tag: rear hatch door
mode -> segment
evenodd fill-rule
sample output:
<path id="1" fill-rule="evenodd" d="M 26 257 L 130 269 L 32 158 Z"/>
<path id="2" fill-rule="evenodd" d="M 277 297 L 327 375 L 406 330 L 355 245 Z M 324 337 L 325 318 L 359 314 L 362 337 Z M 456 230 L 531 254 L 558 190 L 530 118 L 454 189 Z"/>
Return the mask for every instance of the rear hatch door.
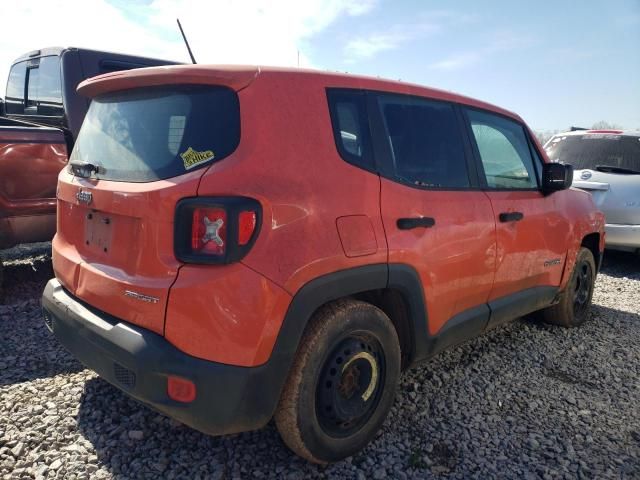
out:
<path id="1" fill-rule="evenodd" d="M 590 192 L 597 206 L 605 215 L 607 224 L 616 224 L 635 225 L 640 224 L 640 170 L 638 174 L 604 172 L 585 169 L 585 170 L 575 170 L 573 186 Z"/>
<path id="2" fill-rule="evenodd" d="M 606 222 L 610 224 L 640 224 L 640 134 L 613 130 L 591 130 L 556 135 L 544 146 L 550 160 L 571 164 L 574 168 L 574 177 L 573 186 L 591 192 L 595 203 L 606 216 Z"/>
<path id="3" fill-rule="evenodd" d="M 173 250 L 175 205 L 180 199 L 196 195 L 199 181 L 207 166 L 231 154 L 239 143 L 240 127 L 238 98 L 234 90 L 226 87 L 197 85 L 177 86 L 159 86 L 104 93 L 94 98 L 71 155 L 69 168 L 60 173 L 58 195 L 58 232 L 54 241 L 54 269 L 60 282 L 77 297 L 91 306 L 124 320 L 162 334 L 168 293 L 180 267 Z"/>

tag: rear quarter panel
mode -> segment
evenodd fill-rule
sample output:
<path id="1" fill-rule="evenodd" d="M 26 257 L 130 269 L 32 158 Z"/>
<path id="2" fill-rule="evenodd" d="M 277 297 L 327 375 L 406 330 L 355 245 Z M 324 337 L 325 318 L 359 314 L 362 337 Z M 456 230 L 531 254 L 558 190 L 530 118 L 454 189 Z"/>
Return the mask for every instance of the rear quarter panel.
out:
<path id="1" fill-rule="evenodd" d="M 322 275 L 351 267 L 387 261 L 387 247 L 380 214 L 380 181 L 377 175 L 351 165 L 340 158 L 334 140 L 326 95 L 327 79 L 320 75 L 273 74 L 263 73 L 248 87 L 239 92 L 241 112 L 241 142 L 237 150 L 231 157 L 212 165 L 203 177 L 198 191 L 198 195 L 243 195 L 258 199 L 263 207 L 264 218 L 259 238 L 242 263 L 261 273 L 293 295 L 307 282 Z M 348 216 L 367 217 L 372 225 L 366 240 L 355 238 L 351 229 L 342 229 L 344 246 L 337 229 Z M 351 249 L 347 244 L 362 241 L 362 248 Z"/>
<path id="2" fill-rule="evenodd" d="M 239 92 L 241 115 L 241 140 L 236 152 L 223 160 L 210 166 L 201 179 L 198 189 L 198 196 L 245 196 L 257 199 L 262 205 L 263 221 L 255 244 L 240 264 L 220 266 L 184 266 L 171 290 L 165 330 L 166 338 L 179 348 L 201 358 L 244 366 L 260 365 L 269 358 L 293 295 L 308 282 L 325 274 L 371 263 L 383 264 L 387 262 L 387 246 L 380 215 L 380 181 L 377 175 L 352 166 L 339 157 L 333 137 L 324 81 L 313 77 L 300 81 L 300 75 L 263 75 Z M 209 146 L 215 153 L 216 145 Z"/>

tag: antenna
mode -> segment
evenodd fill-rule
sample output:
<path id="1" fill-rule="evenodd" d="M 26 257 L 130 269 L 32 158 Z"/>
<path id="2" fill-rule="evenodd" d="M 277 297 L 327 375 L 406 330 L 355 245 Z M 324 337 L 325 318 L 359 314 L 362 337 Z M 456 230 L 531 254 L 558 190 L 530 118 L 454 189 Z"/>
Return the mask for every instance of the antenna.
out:
<path id="1" fill-rule="evenodd" d="M 193 64 L 197 63 L 192 52 L 185 34 L 182 27 L 179 19 L 176 19 L 179 28 L 183 38 L 188 51 L 188 52 Z"/>

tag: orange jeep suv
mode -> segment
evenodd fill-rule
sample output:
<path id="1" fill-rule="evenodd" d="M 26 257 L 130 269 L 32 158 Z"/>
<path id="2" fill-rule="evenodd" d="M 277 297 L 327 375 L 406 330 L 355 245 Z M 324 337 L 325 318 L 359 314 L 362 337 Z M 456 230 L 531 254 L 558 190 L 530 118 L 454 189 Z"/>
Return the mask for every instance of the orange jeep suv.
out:
<path id="1" fill-rule="evenodd" d="M 45 322 L 62 344 L 87 366 L 132 397 L 204 433 L 220 435 L 260 428 L 273 418 L 285 443 L 296 453 L 315 463 L 332 462 L 356 453 L 374 437 L 392 405 L 401 371 L 506 321 L 535 312 L 545 321 L 569 327 L 581 324 L 586 318 L 604 245 L 603 217 L 587 192 L 571 189 L 572 168 L 549 161 L 521 117 L 498 107 L 447 92 L 392 81 L 339 74 L 269 68 L 192 65 L 151 68 L 104 75 L 81 83 L 79 92 L 93 99 L 67 167 L 59 175 L 57 229 L 53 244 L 54 278 L 46 285 L 42 300 Z"/>

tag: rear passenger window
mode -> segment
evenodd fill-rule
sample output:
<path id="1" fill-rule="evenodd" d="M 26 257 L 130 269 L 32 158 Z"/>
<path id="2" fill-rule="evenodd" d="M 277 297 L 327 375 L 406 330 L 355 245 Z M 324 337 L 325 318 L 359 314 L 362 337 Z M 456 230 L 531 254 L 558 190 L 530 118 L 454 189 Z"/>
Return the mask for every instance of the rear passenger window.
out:
<path id="1" fill-rule="evenodd" d="M 366 107 L 366 93 L 359 90 L 348 90 L 328 89 L 328 96 L 333 132 L 337 148 L 342 158 L 348 162 L 370 170 L 374 169 Z"/>
<path id="2" fill-rule="evenodd" d="M 503 189 L 538 189 L 537 177 L 528 140 L 522 125 L 498 115 L 469 109 L 467 113 L 483 167 L 488 188 Z"/>
<path id="3" fill-rule="evenodd" d="M 401 181 L 422 187 L 445 188 L 462 188 L 470 186 L 462 136 L 453 106 L 447 103 L 400 95 L 379 94 L 378 103 L 384 122 L 392 155 L 394 175 Z"/>

